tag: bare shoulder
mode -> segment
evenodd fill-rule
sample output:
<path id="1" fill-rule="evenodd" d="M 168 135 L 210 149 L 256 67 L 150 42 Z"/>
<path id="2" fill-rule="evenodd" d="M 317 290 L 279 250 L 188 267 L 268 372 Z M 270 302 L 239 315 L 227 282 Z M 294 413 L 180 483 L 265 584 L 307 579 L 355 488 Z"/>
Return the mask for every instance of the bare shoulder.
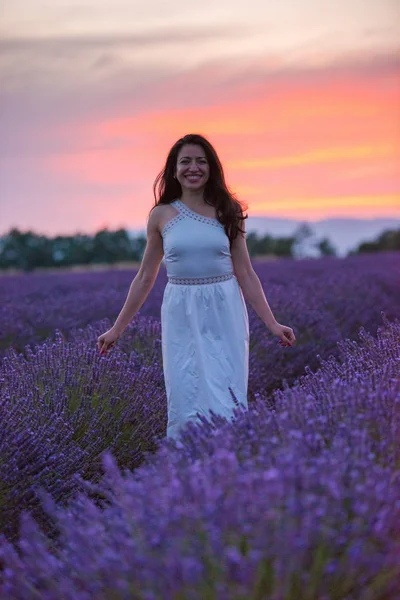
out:
<path id="1" fill-rule="evenodd" d="M 168 204 L 158 204 L 150 211 L 148 219 L 148 231 L 158 231 L 160 235 L 165 225 L 168 221 L 176 216 L 178 212 L 175 208 Z"/>
<path id="2" fill-rule="evenodd" d="M 161 230 L 160 225 L 162 221 L 162 216 L 164 212 L 164 205 L 156 205 L 150 210 L 147 221 L 147 230 L 148 234 L 158 232 L 159 234 Z"/>

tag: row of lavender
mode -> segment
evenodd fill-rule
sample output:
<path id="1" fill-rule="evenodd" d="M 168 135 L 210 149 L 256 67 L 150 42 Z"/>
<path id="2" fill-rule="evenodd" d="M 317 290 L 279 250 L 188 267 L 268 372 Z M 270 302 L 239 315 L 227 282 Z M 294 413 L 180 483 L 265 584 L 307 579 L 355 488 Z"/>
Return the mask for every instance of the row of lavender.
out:
<path id="1" fill-rule="evenodd" d="M 187 426 L 180 441 L 160 439 L 157 453 L 146 453 L 145 460 L 134 472 L 120 470 L 117 465 L 132 466 L 138 458 L 136 443 L 163 429 L 165 420 L 164 399 L 159 366 L 156 361 L 159 325 L 143 318 L 127 334 L 142 345 L 142 353 L 129 356 L 121 349 L 98 362 L 86 341 L 96 332 L 90 328 L 77 333 L 73 343 L 65 343 L 62 338 L 38 347 L 26 359 L 11 352 L 5 360 L 1 375 L 4 393 L 0 406 L 6 427 L 1 439 L 0 479 L 12 493 L 3 488 L 0 496 L 11 519 L 14 502 L 24 501 L 27 508 L 39 484 L 51 493 L 39 492 L 47 519 L 44 534 L 28 511 L 22 514 L 20 538 L 16 546 L 0 538 L 0 561 L 3 567 L 1 598 L 63 600 L 164 600 L 191 599 L 229 600 L 269 598 L 273 600 L 393 600 L 399 599 L 400 568 L 400 323 L 384 320 L 375 337 L 362 330 L 359 339 L 338 344 L 338 359 L 323 360 L 319 371 L 302 376 L 294 386 L 273 393 L 274 409 L 268 408 L 262 391 L 247 413 L 238 409 L 234 425 L 218 417 Z M 112 449 L 103 454 L 104 479 L 93 484 L 94 460 L 105 447 Z"/>
<path id="2" fill-rule="evenodd" d="M 282 352 L 250 306 L 251 351 L 249 400 L 256 398 L 259 389 L 271 393 L 285 381 L 292 384 L 304 371 L 305 364 L 314 369 L 318 368 L 318 355 L 325 357 L 336 353 L 336 343 L 342 339 L 355 337 L 361 325 L 373 334 L 380 322 L 380 311 L 384 311 L 389 319 L 399 316 L 400 278 L 400 252 L 348 257 L 344 259 L 329 257 L 317 260 L 284 260 L 254 264 L 272 309 L 278 321 L 291 326 L 295 332 L 298 344 L 288 352 Z M 105 318 L 113 322 L 122 306 L 134 273 L 129 271 L 103 273 L 46 275 L 31 274 L 18 277 L 3 278 L 0 285 L 0 360 L 10 345 L 20 352 L 25 352 L 25 344 L 36 344 L 55 335 L 57 329 L 66 340 L 72 340 L 75 328 L 83 328 Z M 166 280 L 165 270 L 161 268 L 157 281 L 139 314 L 159 319 L 161 303 Z"/>

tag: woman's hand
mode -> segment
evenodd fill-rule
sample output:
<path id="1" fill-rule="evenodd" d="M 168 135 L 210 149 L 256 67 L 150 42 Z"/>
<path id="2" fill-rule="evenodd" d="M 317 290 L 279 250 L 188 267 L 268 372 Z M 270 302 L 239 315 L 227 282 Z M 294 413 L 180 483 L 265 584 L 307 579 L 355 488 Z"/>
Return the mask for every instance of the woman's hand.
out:
<path id="1" fill-rule="evenodd" d="M 270 329 L 271 333 L 279 337 L 280 338 L 279 343 L 282 347 L 291 347 L 295 343 L 296 339 L 293 330 L 289 327 L 276 323 Z"/>
<path id="2" fill-rule="evenodd" d="M 109 349 L 113 347 L 120 336 L 121 335 L 112 328 L 106 332 L 98 337 L 97 346 L 101 354 L 106 354 Z"/>

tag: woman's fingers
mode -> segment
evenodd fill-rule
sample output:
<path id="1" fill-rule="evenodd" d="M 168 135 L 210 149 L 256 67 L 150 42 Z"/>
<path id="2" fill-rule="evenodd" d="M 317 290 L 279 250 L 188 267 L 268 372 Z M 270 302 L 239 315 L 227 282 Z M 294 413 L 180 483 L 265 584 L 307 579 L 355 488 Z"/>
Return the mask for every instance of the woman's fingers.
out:
<path id="1" fill-rule="evenodd" d="M 279 342 L 282 346 L 286 347 L 289 346 L 291 347 L 295 341 L 295 337 L 293 331 L 291 330 L 284 330 L 281 339 Z"/>
<path id="2" fill-rule="evenodd" d="M 292 329 L 289 329 L 286 333 L 286 335 L 290 342 L 293 343 L 295 342 L 295 337 L 294 333 Z"/>
<path id="3" fill-rule="evenodd" d="M 99 347 L 100 351 L 100 354 L 104 354 L 108 352 L 107 351 L 115 345 L 115 343 L 114 341 L 110 342 L 106 342 L 105 339 Z"/>

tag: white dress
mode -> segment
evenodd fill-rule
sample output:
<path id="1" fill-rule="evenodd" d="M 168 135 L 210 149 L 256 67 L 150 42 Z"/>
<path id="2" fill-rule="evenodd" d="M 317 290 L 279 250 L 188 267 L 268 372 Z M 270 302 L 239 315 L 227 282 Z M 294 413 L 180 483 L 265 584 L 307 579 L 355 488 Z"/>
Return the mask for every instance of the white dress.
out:
<path id="1" fill-rule="evenodd" d="M 240 404 L 248 410 L 247 393 L 248 380 L 249 328 L 248 313 L 241 289 L 234 274 L 228 239 L 223 226 L 217 219 L 202 216 L 188 208 L 181 200 L 175 200 L 170 204 L 179 212 L 163 228 L 164 261 L 167 269 L 168 282 L 164 291 L 161 313 L 163 367 L 168 409 L 167 437 L 177 438 L 180 428 L 190 420 L 197 420 L 197 412 L 210 419 L 209 409 L 229 419 L 233 417 L 233 410 Z"/>

